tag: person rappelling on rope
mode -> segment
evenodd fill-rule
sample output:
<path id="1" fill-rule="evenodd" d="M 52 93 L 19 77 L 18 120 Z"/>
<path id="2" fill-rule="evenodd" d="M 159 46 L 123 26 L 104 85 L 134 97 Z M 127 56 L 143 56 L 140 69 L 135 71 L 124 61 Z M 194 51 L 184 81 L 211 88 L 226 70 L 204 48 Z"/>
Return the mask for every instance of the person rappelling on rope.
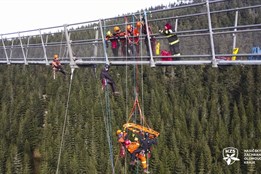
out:
<path id="1" fill-rule="evenodd" d="M 172 26 L 168 23 L 166 23 L 164 28 L 163 30 L 159 30 L 159 34 L 160 33 L 166 36 L 168 38 L 170 53 L 171 51 L 172 56 L 180 56 L 179 41 L 179 39 L 176 33 L 172 30 Z M 178 60 L 177 58 L 176 60 Z"/>
<path id="2" fill-rule="evenodd" d="M 140 135 L 139 134 L 138 139 L 141 145 L 141 147 L 134 152 L 137 153 L 141 153 L 139 152 L 144 151 L 145 154 L 148 154 L 149 158 L 151 154 L 151 151 L 152 145 L 157 145 L 157 138 L 152 136 L 149 136 L 151 135 L 147 132 L 145 132 L 144 136 L 141 132 Z M 154 138 L 151 138 L 152 137 Z"/>
<path id="3" fill-rule="evenodd" d="M 107 63 L 102 70 L 100 74 L 100 78 L 102 83 L 102 90 L 104 90 L 108 84 L 111 86 L 112 91 L 114 95 L 118 95 L 119 93 L 120 92 L 116 91 L 116 85 L 113 79 L 110 75 L 108 71 L 109 71 L 109 66 Z"/>
<path id="4" fill-rule="evenodd" d="M 125 143 L 124 143 L 127 139 L 127 134 L 126 132 L 121 130 L 117 130 L 116 134 L 117 136 L 117 140 L 120 144 L 120 155 L 122 158 L 125 157 L 126 153 L 125 155 Z"/>
<path id="5" fill-rule="evenodd" d="M 125 131 L 117 130 L 116 134 L 118 137 L 118 141 L 120 144 L 120 155 L 122 158 L 125 157 L 125 149 L 130 153 L 131 157 L 132 160 L 133 158 L 134 164 L 131 160 L 131 165 L 134 165 L 135 163 L 135 158 L 139 159 L 141 161 L 142 165 L 142 166 L 144 173 L 149 173 L 148 168 L 147 162 L 144 151 L 140 151 L 139 153 L 135 152 L 140 147 L 140 143 L 138 139 L 139 138 L 135 138 L 133 142 L 128 139 L 127 134 Z"/>
<path id="6" fill-rule="evenodd" d="M 140 148 L 141 145 L 139 141 L 137 140 L 139 139 L 134 139 L 134 141 L 133 142 L 128 139 L 127 138 L 124 142 L 125 147 L 131 155 L 131 159 L 134 158 L 134 160 L 136 159 L 135 158 L 139 159 L 141 162 L 141 163 L 143 170 L 144 173 L 151 173 L 148 171 L 148 167 L 147 160 L 145 155 L 145 151 L 143 150 L 142 150 L 138 153 L 135 151 Z M 134 164 L 132 163 L 133 161 L 131 161 L 131 165 L 133 165 L 135 164 L 135 161 L 134 161 Z"/>
<path id="7" fill-rule="evenodd" d="M 61 67 L 61 62 L 60 62 L 58 54 L 54 54 L 54 58 L 52 62 L 52 65 L 54 78 L 55 80 L 55 76 L 56 72 L 60 72 L 65 76 L 66 76 L 66 72 L 64 71 L 62 65 Z"/>

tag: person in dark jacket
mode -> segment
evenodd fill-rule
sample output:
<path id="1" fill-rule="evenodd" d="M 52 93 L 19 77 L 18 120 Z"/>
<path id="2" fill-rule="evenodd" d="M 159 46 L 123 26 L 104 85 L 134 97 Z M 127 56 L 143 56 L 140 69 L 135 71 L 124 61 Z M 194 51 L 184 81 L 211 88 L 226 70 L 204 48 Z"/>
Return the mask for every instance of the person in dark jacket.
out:
<path id="1" fill-rule="evenodd" d="M 155 51 L 156 41 L 155 37 L 151 35 L 153 34 L 152 31 L 151 27 L 148 24 L 148 29 L 150 37 L 150 39 L 148 39 L 147 33 L 147 29 L 145 21 L 145 19 L 143 18 L 141 23 L 142 27 L 142 32 L 145 36 L 144 42 L 146 47 L 147 55 L 148 56 L 150 56 L 150 52 L 149 41 L 150 41 L 152 51 L 152 55 L 155 55 Z"/>
<path id="2" fill-rule="evenodd" d="M 172 56 L 180 56 L 179 41 L 179 39 L 176 33 L 172 31 L 172 26 L 168 23 L 167 23 L 164 28 L 163 30 L 159 30 L 159 34 L 160 33 L 166 36 L 168 38 L 170 53 L 171 51 Z"/>
<path id="3" fill-rule="evenodd" d="M 131 165 L 135 164 L 135 162 L 136 154 L 140 153 L 149 154 L 149 156 L 151 152 L 151 148 L 153 144 L 157 145 L 157 139 L 155 138 L 150 138 L 149 133 L 145 132 L 144 136 L 140 135 L 138 136 L 138 140 L 140 143 L 140 148 L 139 148 L 133 152 L 133 155 L 131 155 Z"/>
<path id="4" fill-rule="evenodd" d="M 113 94 L 119 94 L 118 90 L 117 92 L 116 89 L 116 85 L 114 81 L 110 75 L 108 71 L 109 71 L 109 66 L 107 63 L 104 68 L 102 70 L 100 76 L 100 78 L 102 82 L 102 90 L 104 90 L 108 83 L 110 85 L 112 90 Z"/>

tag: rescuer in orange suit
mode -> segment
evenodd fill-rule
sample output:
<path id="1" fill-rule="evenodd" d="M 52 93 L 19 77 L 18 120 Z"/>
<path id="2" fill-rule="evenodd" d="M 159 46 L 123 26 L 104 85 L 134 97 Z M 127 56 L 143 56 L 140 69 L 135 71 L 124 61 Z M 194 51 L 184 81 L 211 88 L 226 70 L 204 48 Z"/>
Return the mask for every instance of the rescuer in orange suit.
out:
<path id="1" fill-rule="evenodd" d="M 124 143 L 127 138 L 127 134 L 126 132 L 121 130 L 117 130 L 116 134 L 117 136 L 117 140 L 120 144 L 120 156 L 121 158 L 125 157 L 126 153 L 125 155 L 125 145 Z"/>
<path id="2" fill-rule="evenodd" d="M 140 35 L 139 31 L 141 26 L 141 22 L 138 21 L 136 24 L 136 26 L 134 29 L 132 25 L 127 25 L 127 31 L 128 43 L 128 47 L 130 50 L 133 56 L 134 55 L 138 55 L 140 51 L 139 50 L 140 45 L 139 44 L 139 33 Z"/>
<path id="3" fill-rule="evenodd" d="M 130 55 L 127 49 L 127 33 L 123 31 L 122 32 L 118 26 L 116 26 L 117 28 L 117 32 L 120 39 L 121 47 L 121 51 L 123 56 L 128 56 Z"/>
<path id="4" fill-rule="evenodd" d="M 124 144 L 126 148 L 131 155 L 135 155 L 141 162 L 144 174 L 145 173 L 151 173 L 148 170 L 147 160 L 146 159 L 145 155 L 145 151 L 141 151 L 140 153 L 135 153 L 135 149 L 136 151 L 140 146 L 140 145 L 139 141 L 135 140 L 137 141 L 132 142 L 129 140 L 125 140 Z"/>
<path id="5" fill-rule="evenodd" d="M 117 140 L 120 144 L 121 145 L 120 150 L 120 155 L 121 157 L 125 157 L 125 149 L 127 149 L 127 150 L 131 155 L 132 157 L 133 155 L 136 156 L 141 161 L 143 170 L 144 170 L 144 173 L 149 173 L 148 169 L 146 168 L 148 167 L 144 151 L 142 151 L 139 153 L 134 154 L 135 150 L 137 150 L 140 146 L 140 142 L 139 144 L 138 138 L 135 138 L 133 142 L 132 142 L 127 138 L 127 134 L 126 132 L 121 130 L 117 130 L 116 134 L 117 136 Z M 135 162 L 131 162 L 131 164 L 135 164 Z"/>
<path id="6" fill-rule="evenodd" d="M 62 65 L 61 67 L 61 62 L 59 61 L 59 57 L 57 53 L 56 55 L 55 53 L 54 58 L 52 62 L 52 66 L 54 75 L 54 80 L 55 78 L 55 73 L 59 71 L 60 72 L 65 76 L 66 76 L 66 72 L 64 71 Z"/>

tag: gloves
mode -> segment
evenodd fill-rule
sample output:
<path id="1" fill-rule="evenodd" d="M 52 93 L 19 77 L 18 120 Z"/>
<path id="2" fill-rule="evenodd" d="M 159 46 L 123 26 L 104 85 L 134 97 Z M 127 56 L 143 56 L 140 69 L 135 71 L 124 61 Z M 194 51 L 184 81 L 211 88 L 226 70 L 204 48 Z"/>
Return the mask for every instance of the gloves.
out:
<path id="1" fill-rule="evenodd" d="M 159 30 L 159 33 L 163 33 L 163 30 Z"/>

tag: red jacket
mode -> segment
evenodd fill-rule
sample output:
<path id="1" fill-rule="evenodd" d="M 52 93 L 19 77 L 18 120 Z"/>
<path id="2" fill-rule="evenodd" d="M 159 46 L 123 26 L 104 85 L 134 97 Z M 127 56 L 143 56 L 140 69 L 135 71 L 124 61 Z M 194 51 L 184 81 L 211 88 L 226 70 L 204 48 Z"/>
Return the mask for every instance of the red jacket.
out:
<path id="1" fill-rule="evenodd" d="M 57 69 L 61 68 L 61 64 L 59 60 L 58 59 L 54 59 L 52 62 L 52 67 Z"/>

